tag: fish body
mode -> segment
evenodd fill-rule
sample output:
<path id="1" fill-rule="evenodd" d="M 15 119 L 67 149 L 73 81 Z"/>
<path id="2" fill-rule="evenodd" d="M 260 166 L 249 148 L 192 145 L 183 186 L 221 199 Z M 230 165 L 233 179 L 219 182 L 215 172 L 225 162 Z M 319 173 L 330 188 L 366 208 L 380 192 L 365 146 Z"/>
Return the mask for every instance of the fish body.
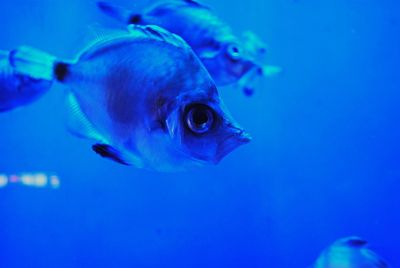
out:
<path id="1" fill-rule="evenodd" d="M 389 267 L 385 261 L 374 252 L 367 248 L 367 241 L 358 237 L 348 237 L 336 241 L 321 254 L 317 260 L 312 268 L 387 268 Z"/>
<path id="2" fill-rule="evenodd" d="M 132 11 L 124 9 L 105 2 L 99 2 L 98 5 L 101 10 L 126 24 L 157 25 L 162 27 L 180 36 L 189 44 L 205 66 L 218 86 L 223 86 L 235 84 L 243 78 L 254 69 L 259 69 L 258 76 L 267 76 L 280 72 L 279 68 L 274 69 L 274 73 L 268 72 L 263 72 L 264 64 L 259 60 L 261 57 L 259 51 L 267 51 L 262 42 L 252 34 L 250 39 L 247 32 L 242 39 L 235 36 L 231 28 L 215 14 L 212 9 L 196 1 L 189 0 L 160 2 L 141 13 L 136 13 Z M 250 83 L 252 79 L 245 78 L 245 84 Z"/>
<path id="3" fill-rule="evenodd" d="M 16 72 L 9 61 L 9 51 L 0 51 L 0 112 L 8 111 L 20 107 L 27 105 L 34 102 L 46 93 L 50 88 L 52 84 L 52 80 L 36 79 L 24 74 Z"/>
<path id="4" fill-rule="evenodd" d="M 164 171 L 176 170 L 203 163 L 217 163 L 227 154 L 240 145 L 249 141 L 248 135 L 233 121 L 219 97 L 215 84 L 204 67 L 187 44 L 180 38 L 156 26 L 131 26 L 129 33 L 125 32 L 106 37 L 87 48 L 74 63 L 54 62 L 54 75 L 57 80 L 71 88 L 68 100 L 72 116 L 69 125 L 70 130 L 76 135 L 94 140 L 93 150 L 102 156 L 124 164 Z M 16 61 L 22 62 L 32 54 L 29 49 L 21 49 Z"/>

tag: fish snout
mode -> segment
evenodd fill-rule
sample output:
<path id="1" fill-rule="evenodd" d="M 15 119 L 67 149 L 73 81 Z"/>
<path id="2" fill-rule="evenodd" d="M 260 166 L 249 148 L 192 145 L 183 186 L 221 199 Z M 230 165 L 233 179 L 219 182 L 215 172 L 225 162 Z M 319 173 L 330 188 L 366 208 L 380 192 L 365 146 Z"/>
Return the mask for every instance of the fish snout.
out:
<path id="1" fill-rule="evenodd" d="M 250 59 L 243 58 L 240 63 L 238 67 L 237 68 L 236 72 L 238 73 L 235 74 L 241 78 L 247 74 L 251 72 L 259 66 L 252 60 Z"/>
<path id="2" fill-rule="evenodd" d="M 252 139 L 252 138 L 249 133 L 242 129 L 237 127 L 231 126 L 230 125 L 229 130 L 230 134 L 226 136 L 218 146 L 214 161 L 213 162 L 214 164 L 218 164 L 223 158 L 231 152 L 233 151 L 240 146 L 249 143 Z"/>

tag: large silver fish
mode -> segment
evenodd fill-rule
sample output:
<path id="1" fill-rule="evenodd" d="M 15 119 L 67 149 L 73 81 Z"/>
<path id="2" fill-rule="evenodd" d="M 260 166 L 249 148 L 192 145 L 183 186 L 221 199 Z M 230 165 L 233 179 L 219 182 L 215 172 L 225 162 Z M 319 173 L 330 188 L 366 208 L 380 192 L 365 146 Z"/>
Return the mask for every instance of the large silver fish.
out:
<path id="1" fill-rule="evenodd" d="M 97 42 L 84 51 L 77 61 L 73 63 L 42 61 L 42 52 L 26 47 L 20 48 L 14 55 L 15 68 L 30 72 L 33 77 L 49 78 L 53 76 L 71 89 L 68 99 L 73 115 L 69 126 L 71 131 L 79 136 L 94 140 L 93 150 L 99 154 L 121 163 L 152 169 L 166 171 L 180 169 L 196 164 L 207 163 L 217 163 L 226 155 L 240 145 L 249 142 L 250 138 L 230 117 L 218 95 L 217 88 L 206 70 L 188 45 L 179 37 L 156 26 L 131 26 L 130 31 L 112 35 Z"/>
<path id="2" fill-rule="evenodd" d="M 322 253 L 312 267 L 313 268 L 389 268 L 388 264 L 384 260 L 371 250 L 367 248 L 367 241 L 361 238 L 357 237 L 347 237 L 338 240 L 335 242 Z"/>
<path id="3" fill-rule="evenodd" d="M 245 33 L 241 39 L 235 36 L 231 28 L 216 15 L 211 8 L 196 1 L 190 0 L 178 0 L 174 1 L 165 1 L 157 4 L 140 13 L 125 9 L 106 2 L 99 2 L 98 5 L 102 11 L 126 24 L 155 25 L 161 26 L 171 32 L 180 36 L 189 44 L 206 67 L 218 86 L 222 86 L 236 84 L 243 88 L 245 95 L 251 95 L 253 91 L 253 82 L 257 77 L 264 76 L 271 76 L 280 72 L 280 68 L 263 64 L 262 58 L 266 50 L 265 46 L 254 33 Z"/>
<path id="4" fill-rule="evenodd" d="M 0 112 L 8 111 L 20 107 L 27 105 L 35 101 L 45 94 L 50 88 L 52 84 L 51 80 L 35 79 L 25 74 L 16 72 L 9 62 L 10 55 L 10 51 L 0 51 Z"/>

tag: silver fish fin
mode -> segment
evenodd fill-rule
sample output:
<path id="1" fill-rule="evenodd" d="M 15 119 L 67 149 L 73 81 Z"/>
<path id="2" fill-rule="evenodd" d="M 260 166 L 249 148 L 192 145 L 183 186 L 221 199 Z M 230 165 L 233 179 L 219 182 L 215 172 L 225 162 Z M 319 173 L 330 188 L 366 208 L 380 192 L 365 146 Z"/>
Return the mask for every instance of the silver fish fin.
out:
<path id="1" fill-rule="evenodd" d="M 128 28 L 129 32 L 133 35 L 144 35 L 151 38 L 167 42 L 168 43 L 172 44 L 178 47 L 184 47 L 192 49 L 189 46 L 181 37 L 166 30 L 165 29 L 155 25 L 144 25 L 146 26 L 138 25 L 134 25 L 132 24 L 128 26 Z"/>
<path id="2" fill-rule="evenodd" d="M 81 138 L 91 139 L 100 142 L 106 142 L 104 138 L 97 132 L 95 128 L 92 124 L 87 118 L 82 111 L 75 97 L 72 93 L 68 93 L 66 98 L 67 106 L 67 128 L 70 133 Z"/>
<path id="3" fill-rule="evenodd" d="M 141 18 L 141 14 L 135 14 L 130 10 L 113 4 L 105 1 L 100 1 L 98 2 L 97 3 L 97 7 L 105 14 L 125 24 L 136 24 L 140 23 Z"/>
<path id="4" fill-rule="evenodd" d="M 125 31 L 121 30 L 111 30 L 109 34 L 98 34 L 96 40 L 93 41 L 79 54 L 78 59 L 84 58 L 88 59 L 94 55 L 100 53 L 103 49 L 109 47 L 110 43 L 116 44 L 115 40 L 119 39 L 122 45 L 125 42 L 129 42 L 130 39 L 141 38 L 147 38 L 165 42 L 178 47 L 187 49 L 191 50 L 190 46 L 180 37 L 167 31 L 160 27 L 152 25 L 140 26 L 142 25 L 132 25 L 132 24 L 127 27 Z"/>
<path id="5" fill-rule="evenodd" d="M 91 54 L 104 44 L 108 43 L 108 41 L 112 40 L 117 37 L 125 37 L 129 36 L 129 32 L 125 27 L 119 28 L 106 28 L 101 25 L 97 24 L 93 24 L 88 26 L 89 33 L 83 42 L 87 44 L 83 48 L 77 55 L 75 61 L 79 61 L 79 59 L 86 55 L 90 55 Z"/>
<path id="6" fill-rule="evenodd" d="M 262 75 L 266 77 L 273 77 L 278 75 L 282 73 L 283 71 L 283 69 L 282 68 L 278 66 L 269 65 L 266 65 L 262 66 Z"/>
<path id="7" fill-rule="evenodd" d="M 88 27 L 89 31 L 89 35 L 90 41 L 86 43 L 90 44 L 86 47 L 90 47 L 94 45 L 92 44 L 100 43 L 104 41 L 109 39 L 114 36 L 127 34 L 127 29 L 125 28 L 118 28 L 120 29 L 112 28 L 107 28 L 101 25 L 97 24 L 93 24 L 89 26 Z M 88 48 L 87 48 L 82 51 L 88 50 Z"/>
<path id="8" fill-rule="evenodd" d="M 56 63 L 57 58 L 54 56 L 40 50 L 30 47 L 26 46 L 22 46 L 17 49 L 13 50 L 9 53 L 9 60 L 11 65 L 16 72 L 36 79 L 53 80 L 54 76 L 54 67 Z"/>
<path id="9" fill-rule="evenodd" d="M 100 155 L 102 157 L 107 158 L 121 164 L 126 165 L 131 165 L 124 157 L 122 153 L 118 150 L 111 146 L 107 144 L 94 144 L 92 147 L 93 151 Z"/>
<path id="10" fill-rule="evenodd" d="M 92 123 L 89 121 L 81 109 L 77 101 L 75 96 L 71 93 L 67 93 L 67 103 L 68 109 L 67 128 L 70 133 L 78 137 L 87 139 L 92 140 L 96 142 L 92 147 L 95 152 L 103 157 L 105 157 L 125 165 L 133 165 L 137 167 L 143 167 L 143 164 L 138 156 L 131 154 L 123 153 L 117 149 L 110 145 L 109 146 L 110 142 L 96 130 Z"/>

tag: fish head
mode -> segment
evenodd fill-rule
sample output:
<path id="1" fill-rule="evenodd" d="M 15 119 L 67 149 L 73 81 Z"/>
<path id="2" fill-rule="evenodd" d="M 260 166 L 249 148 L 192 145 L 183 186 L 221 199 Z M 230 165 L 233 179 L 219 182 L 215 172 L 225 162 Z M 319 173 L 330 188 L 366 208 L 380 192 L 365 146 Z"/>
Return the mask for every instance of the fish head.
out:
<path id="1" fill-rule="evenodd" d="M 218 95 L 215 85 L 212 84 L 206 91 L 198 91 L 198 90 L 187 92 L 179 96 L 175 101 L 174 107 L 170 112 L 166 120 L 166 126 L 171 140 L 177 150 L 193 163 L 204 163 L 217 164 L 228 154 L 241 145 L 248 143 L 251 139 L 249 135 L 234 121 L 225 107 Z"/>
<path id="2" fill-rule="evenodd" d="M 219 61 L 221 69 L 225 70 L 224 78 L 226 84 L 234 83 L 236 82 L 254 70 L 258 71 L 260 77 L 262 74 L 262 68 L 267 50 L 267 46 L 257 35 L 250 31 L 248 31 L 243 33 L 240 39 L 230 39 L 224 42 L 219 56 Z M 223 76 L 219 79 L 223 80 Z"/>
<path id="3" fill-rule="evenodd" d="M 242 45 L 238 41 L 221 41 L 218 45 L 218 47 L 214 46 L 212 50 L 208 50 L 205 52 L 200 52 L 199 56 L 205 66 L 212 76 L 214 80 L 217 85 L 222 86 L 232 84 L 238 81 L 250 70 L 255 66 L 254 60 L 248 56 Z"/>
<path id="4" fill-rule="evenodd" d="M 243 48 L 246 52 L 248 56 L 248 57 L 252 57 L 255 60 L 259 60 L 257 61 L 263 60 L 265 56 L 267 53 L 267 46 L 254 32 L 250 31 L 247 31 L 242 34 L 241 39 Z"/>
<path id="5" fill-rule="evenodd" d="M 244 46 L 238 43 L 234 42 L 235 43 L 227 43 L 224 47 L 224 59 L 227 69 L 231 75 L 238 79 L 239 79 L 251 69 L 254 65 L 253 61 L 248 55 L 246 51 Z"/>

